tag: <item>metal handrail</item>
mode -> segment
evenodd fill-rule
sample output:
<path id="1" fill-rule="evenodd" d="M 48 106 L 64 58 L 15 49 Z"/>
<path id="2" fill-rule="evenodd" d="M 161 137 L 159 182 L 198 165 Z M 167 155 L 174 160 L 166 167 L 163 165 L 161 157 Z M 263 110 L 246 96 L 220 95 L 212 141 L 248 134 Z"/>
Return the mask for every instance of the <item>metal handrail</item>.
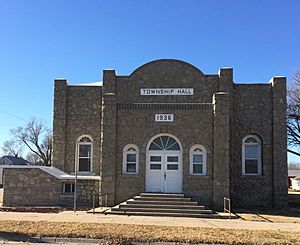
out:
<path id="1" fill-rule="evenodd" d="M 105 207 L 109 206 L 108 205 L 108 195 L 112 194 L 110 193 L 101 193 L 103 194 L 99 194 L 99 197 L 105 196 Z M 103 207 L 103 201 L 101 197 L 101 202 L 100 207 Z"/>
<path id="2" fill-rule="evenodd" d="M 228 212 L 229 214 L 229 218 L 231 221 L 231 202 L 230 198 L 228 198 L 224 197 L 224 213 Z M 229 205 L 226 205 L 227 204 Z"/>

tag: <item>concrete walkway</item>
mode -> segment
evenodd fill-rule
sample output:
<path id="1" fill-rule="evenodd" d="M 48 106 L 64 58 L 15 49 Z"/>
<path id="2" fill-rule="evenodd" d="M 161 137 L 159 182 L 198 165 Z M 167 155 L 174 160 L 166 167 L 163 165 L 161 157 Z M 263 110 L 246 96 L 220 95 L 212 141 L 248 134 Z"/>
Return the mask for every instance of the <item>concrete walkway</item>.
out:
<path id="1" fill-rule="evenodd" d="M 127 224 L 146 225 L 176 226 L 193 227 L 221 228 L 232 229 L 268 230 L 272 230 L 295 231 L 300 232 L 300 223 L 277 223 L 261 222 L 237 220 L 208 219 L 192 218 L 170 217 L 137 216 L 114 215 L 94 214 L 88 213 L 84 211 L 79 211 L 75 213 L 71 211 L 65 211 L 57 214 L 49 213 L 38 213 L 16 212 L 0 212 L 0 220 L 5 221 L 9 220 L 16 221 L 38 221 L 61 222 L 76 222 L 99 223 Z"/>

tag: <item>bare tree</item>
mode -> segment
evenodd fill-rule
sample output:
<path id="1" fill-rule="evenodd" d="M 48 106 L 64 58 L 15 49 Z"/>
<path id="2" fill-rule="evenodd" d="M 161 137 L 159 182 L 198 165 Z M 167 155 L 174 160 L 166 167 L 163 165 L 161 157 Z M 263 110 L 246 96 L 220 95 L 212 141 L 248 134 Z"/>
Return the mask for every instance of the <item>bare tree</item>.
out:
<path id="1" fill-rule="evenodd" d="M 2 148 L 3 153 L 6 155 L 12 156 L 19 157 L 22 152 L 22 148 L 19 143 L 15 140 L 8 140 L 4 142 Z"/>
<path id="2" fill-rule="evenodd" d="M 287 126 L 288 140 L 288 144 L 293 147 L 299 148 L 300 146 L 300 69 L 299 69 L 294 72 L 293 81 L 290 85 L 288 89 L 287 108 Z M 288 149 L 288 151 L 299 156 L 300 156 L 300 153 L 293 151 Z"/>
<path id="3" fill-rule="evenodd" d="M 43 165 L 43 161 L 42 160 L 39 156 L 32 152 L 28 152 L 25 158 L 25 159 L 33 165 Z"/>
<path id="4" fill-rule="evenodd" d="M 19 127 L 10 131 L 15 141 L 19 142 L 29 149 L 32 153 L 36 154 L 42 161 L 44 165 L 51 165 L 52 159 L 52 131 L 46 127 L 46 126 L 43 122 L 33 118 L 29 121 L 25 127 Z"/>
<path id="5" fill-rule="evenodd" d="M 288 163 L 288 169 L 291 170 L 300 170 L 300 163 L 293 162 L 289 162 L 291 163 Z"/>

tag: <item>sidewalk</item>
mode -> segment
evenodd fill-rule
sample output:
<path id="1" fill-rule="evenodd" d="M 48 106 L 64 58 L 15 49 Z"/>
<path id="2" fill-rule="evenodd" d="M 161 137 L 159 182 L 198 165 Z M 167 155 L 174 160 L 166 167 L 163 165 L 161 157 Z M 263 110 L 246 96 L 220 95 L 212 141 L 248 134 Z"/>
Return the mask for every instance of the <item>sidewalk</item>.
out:
<path id="1" fill-rule="evenodd" d="M 67 211 L 55 214 L 51 213 L 38 213 L 16 212 L 0 212 L 0 221 L 5 221 L 9 220 L 16 221 L 37 221 L 60 222 L 75 222 L 98 223 L 130 224 L 143 225 L 177 226 L 192 227 L 220 228 L 231 229 L 239 229 L 262 230 L 271 230 L 294 231 L 300 232 L 300 223 L 282 223 L 260 222 L 253 221 L 233 220 L 189 218 L 173 217 L 164 217 L 142 216 L 109 215 L 101 214 L 91 214 L 84 211 L 79 211 L 75 213 L 72 211 Z"/>

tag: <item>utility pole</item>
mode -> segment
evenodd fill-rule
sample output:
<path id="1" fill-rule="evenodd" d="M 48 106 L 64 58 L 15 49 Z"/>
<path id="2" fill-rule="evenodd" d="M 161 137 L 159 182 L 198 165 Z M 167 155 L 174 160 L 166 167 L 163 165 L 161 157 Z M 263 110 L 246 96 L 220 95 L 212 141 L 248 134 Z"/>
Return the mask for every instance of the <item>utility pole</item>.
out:
<path id="1" fill-rule="evenodd" d="M 76 214 L 77 202 L 77 161 L 76 159 L 75 166 L 75 176 L 74 191 L 74 211 Z"/>

